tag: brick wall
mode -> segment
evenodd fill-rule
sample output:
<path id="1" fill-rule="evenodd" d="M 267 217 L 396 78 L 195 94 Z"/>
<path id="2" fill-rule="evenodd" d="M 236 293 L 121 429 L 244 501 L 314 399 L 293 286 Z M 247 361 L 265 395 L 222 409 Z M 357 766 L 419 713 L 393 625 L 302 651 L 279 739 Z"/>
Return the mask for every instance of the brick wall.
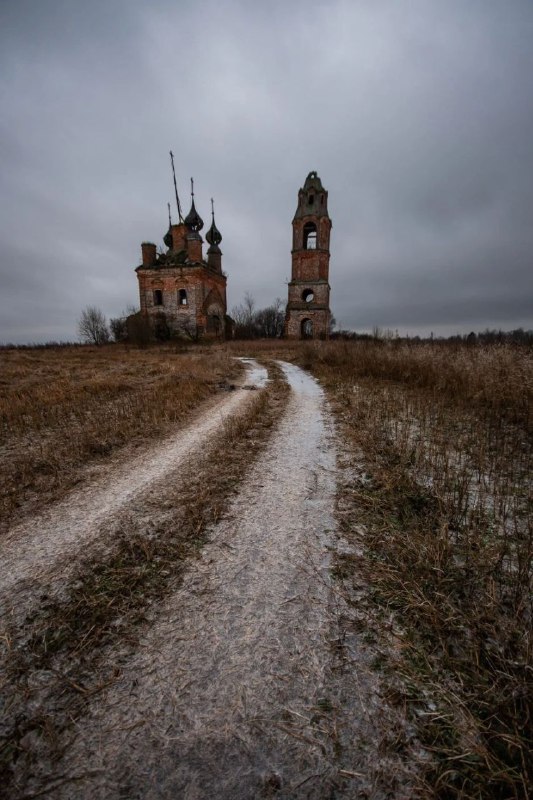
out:
<path id="1" fill-rule="evenodd" d="M 163 312 L 170 325 L 174 322 L 177 328 L 184 321 L 196 328 L 207 330 L 208 324 L 206 302 L 211 297 L 211 311 L 219 310 L 222 317 L 226 314 L 226 278 L 203 266 L 189 267 L 185 266 L 154 269 L 139 268 L 137 272 L 139 287 L 141 312 L 152 316 Z M 153 293 L 157 290 L 162 292 L 163 305 L 155 305 Z M 179 301 L 179 289 L 185 290 L 187 294 L 187 305 L 182 305 Z"/>
<path id="2" fill-rule="evenodd" d="M 313 338 L 326 338 L 329 334 L 329 319 L 330 313 L 328 309 L 320 310 L 296 310 L 292 309 L 287 314 L 285 328 L 285 334 L 287 338 L 296 338 L 298 339 L 302 337 L 302 323 L 307 319 L 311 320 L 313 327 Z"/>

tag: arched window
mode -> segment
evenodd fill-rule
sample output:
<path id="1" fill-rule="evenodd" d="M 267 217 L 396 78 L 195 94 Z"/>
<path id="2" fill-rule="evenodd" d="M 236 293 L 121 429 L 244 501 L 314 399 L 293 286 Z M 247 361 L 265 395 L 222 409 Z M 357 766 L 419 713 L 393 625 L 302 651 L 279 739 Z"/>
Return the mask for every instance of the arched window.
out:
<path id="1" fill-rule="evenodd" d="M 304 339 L 308 339 L 313 338 L 313 325 L 311 319 L 303 319 L 301 325 L 301 337 Z"/>
<path id="2" fill-rule="evenodd" d="M 317 229 L 315 223 L 311 222 L 307 222 L 304 226 L 303 233 L 303 246 L 305 250 L 316 249 L 317 243 Z"/>
<path id="3" fill-rule="evenodd" d="M 314 299 L 314 294 L 313 290 L 309 289 L 305 289 L 302 294 L 302 298 L 304 302 L 309 303 L 311 303 Z"/>
<path id="4" fill-rule="evenodd" d="M 187 293 L 185 289 L 179 289 L 178 292 L 178 305 L 183 306 L 187 305 L 188 303 L 187 297 Z"/>
<path id="5" fill-rule="evenodd" d="M 155 306 L 162 306 L 163 304 L 163 294 L 162 290 L 158 289 L 156 289 L 153 293 L 153 302 Z"/>

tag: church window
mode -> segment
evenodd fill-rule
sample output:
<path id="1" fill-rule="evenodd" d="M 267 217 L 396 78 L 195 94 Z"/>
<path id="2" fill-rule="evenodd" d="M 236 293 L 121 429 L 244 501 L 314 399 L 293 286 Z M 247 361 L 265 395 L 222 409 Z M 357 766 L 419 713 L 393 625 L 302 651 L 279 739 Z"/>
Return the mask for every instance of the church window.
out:
<path id="1" fill-rule="evenodd" d="M 303 245 L 305 250 L 316 249 L 317 245 L 317 229 L 315 223 L 309 222 L 305 224 L 303 231 Z"/>
<path id="2" fill-rule="evenodd" d="M 302 294 L 302 298 L 304 302 L 309 303 L 313 301 L 314 299 L 314 294 L 313 290 L 309 289 L 305 289 Z"/>
<path id="3" fill-rule="evenodd" d="M 309 197 L 309 204 L 311 207 L 314 203 L 314 195 L 311 194 Z"/>
<path id="4" fill-rule="evenodd" d="M 179 289 L 178 292 L 178 303 L 180 306 L 184 306 L 188 304 L 187 293 L 185 289 Z"/>
<path id="5" fill-rule="evenodd" d="M 156 289 L 153 293 L 153 302 L 155 306 L 162 306 L 163 304 L 163 294 L 162 290 L 158 289 Z"/>

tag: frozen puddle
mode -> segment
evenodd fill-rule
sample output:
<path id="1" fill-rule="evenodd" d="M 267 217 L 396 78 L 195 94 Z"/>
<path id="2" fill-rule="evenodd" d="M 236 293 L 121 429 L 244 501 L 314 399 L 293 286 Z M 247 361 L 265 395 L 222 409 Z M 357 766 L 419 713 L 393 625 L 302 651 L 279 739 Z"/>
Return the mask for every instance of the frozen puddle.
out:
<path id="1" fill-rule="evenodd" d="M 222 422 L 234 415 L 249 398 L 248 392 L 232 392 L 197 419 L 188 427 L 171 434 L 167 440 L 108 470 L 103 477 L 77 491 L 70 492 L 62 501 L 51 506 L 40 514 L 32 517 L 8 531 L 0 542 L 0 609 L 5 615 L 20 610 L 23 598 L 29 596 L 34 589 L 56 580 L 63 582 L 69 569 L 92 542 L 97 539 L 101 528 L 127 507 L 131 500 L 177 469 L 182 469 L 217 431 Z M 246 359 L 247 373 L 245 379 L 247 385 L 261 387 L 265 382 L 268 373 L 252 359 Z"/>
<path id="2" fill-rule="evenodd" d="M 332 618 L 327 549 L 332 538 L 335 485 L 335 452 L 322 390 L 313 378 L 295 366 L 279 362 L 292 388 L 286 411 L 261 461 L 250 472 L 224 521 L 218 525 L 198 561 L 193 563 L 179 592 L 169 599 L 140 644 L 139 651 L 122 666 L 122 677 L 106 694 L 95 697 L 90 714 L 79 722 L 77 738 L 59 768 L 63 773 L 80 775 L 90 770 L 92 777 L 76 785 L 76 796 L 91 798 L 183 798 L 330 797 L 329 776 L 336 771 L 334 738 L 320 711 L 328 708 L 328 668 L 331 662 Z M 69 797 L 69 786 L 55 791 L 57 797 Z"/>
<path id="3" fill-rule="evenodd" d="M 240 361 L 248 368 L 247 381 L 245 388 L 262 388 L 268 383 L 268 373 L 266 369 L 258 364 L 254 359 L 243 357 L 236 359 Z"/>

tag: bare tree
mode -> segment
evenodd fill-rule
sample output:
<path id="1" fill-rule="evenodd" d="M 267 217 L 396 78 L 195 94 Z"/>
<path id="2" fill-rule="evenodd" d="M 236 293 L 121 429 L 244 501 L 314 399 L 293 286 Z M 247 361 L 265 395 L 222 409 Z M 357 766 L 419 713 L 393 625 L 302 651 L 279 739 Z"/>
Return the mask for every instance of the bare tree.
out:
<path id="1" fill-rule="evenodd" d="M 272 338 L 280 338 L 284 332 L 285 310 L 283 302 L 280 298 L 276 298 L 272 305 L 264 309 L 257 311 L 255 315 L 255 328 L 259 337 Z"/>
<path id="2" fill-rule="evenodd" d="M 109 332 L 105 316 L 99 308 L 92 306 L 87 306 L 82 312 L 78 324 L 78 330 L 81 340 L 90 344 L 101 345 L 109 341 Z"/>
<path id="3" fill-rule="evenodd" d="M 138 309 L 131 305 L 129 305 L 118 318 L 110 318 L 109 323 L 110 332 L 115 342 L 126 342 L 129 336 L 128 325 L 128 319 L 129 317 L 138 313 Z"/>
<path id="4" fill-rule="evenodd" d="M 235 338 L 248 339 L 253 338 L 257 335 L 255 329 L 255 300 L 251 294 L 247 292 L 242 303 L 232 309 L 231 315 L 235 323 Z"/>
<path id="5" fill-rule="evenodd" d="M 231 314 L 235 324 L 235 338 L 245 339 L 260 338 L 278 338 L 283 335 L 285 316 L 284 303 L 279 297 L 269 306 L 263 309 L 256 310 L 255 301 L 251 294 L 246 293 L 243 303 L 233 308 Z"/>

